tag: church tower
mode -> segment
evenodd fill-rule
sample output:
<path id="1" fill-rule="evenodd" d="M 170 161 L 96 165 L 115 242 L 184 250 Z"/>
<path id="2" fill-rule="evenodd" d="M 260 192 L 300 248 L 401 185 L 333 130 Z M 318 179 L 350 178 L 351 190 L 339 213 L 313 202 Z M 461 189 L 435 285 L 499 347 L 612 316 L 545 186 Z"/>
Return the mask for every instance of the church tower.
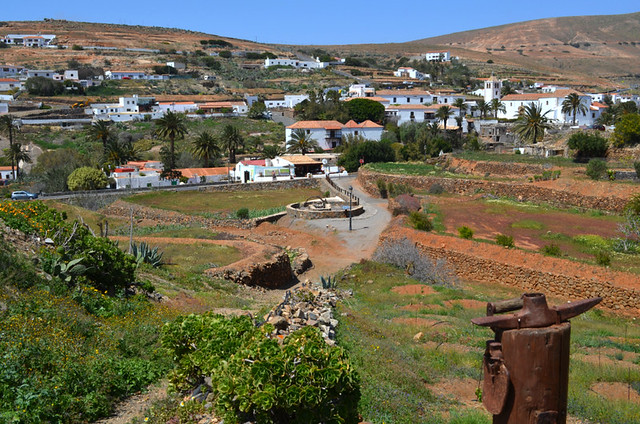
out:
<path id="1" fill-rule="evenodd" d="M 485 102 L 489 103 L 494 99 L 500 99 L 501 97 L 502 82 L 498 79 L 492 73 L 491 77 L 486 81 L 484 83 L 484 98 Z"/>

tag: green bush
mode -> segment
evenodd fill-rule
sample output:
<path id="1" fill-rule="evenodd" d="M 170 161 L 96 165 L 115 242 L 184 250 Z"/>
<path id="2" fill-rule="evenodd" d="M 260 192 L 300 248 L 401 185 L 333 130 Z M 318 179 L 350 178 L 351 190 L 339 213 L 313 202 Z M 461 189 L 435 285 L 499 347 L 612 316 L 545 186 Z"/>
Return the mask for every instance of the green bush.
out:
<path id="1" fill-rule="evenodd" d="M 579 132 L 571 135 L 568 141 L 568 147 L 574 150 L 576 159 L 591 158 L 595 157 L 600 158 L 607 156 L 608 146 L 608 141 L 603 137 L 596 133 L 589 133 Z"/>
<path id="2" fill-rule="evenodd" d="M 594 254 L 596 261 L 597 264 L 603 266 L 609 266 L 611 262 L 611 257 L 609 253 L 603 250 L 599 250 L 601 251 L 598 251 Z"/>
<path id="3" fill-rule="evenodd" d="M 464 239 L 472 239 L 474 233 L 472 229 L 466 226 L 462 226 L 457 229 L 460 237 Z"/>
<path id="4" fill-rule="evenodd" d="M 640 161 L 635 161 L 633 164 L 634 170 L 635 168 L 636 178 L 640 179 Z"/>
<path id="5" fill-rule="evenodd" d="M 558 257 L 562 255 L 562 252 L 559 246 L 554 243 L 551 243 L 551 244 L 543 246 L 541 249 L 542 253 L 543 253 L 548 256 L 554 256 Z"/>
<path id="6" fill-rule="evenodd" d="M 497 244 L 508 248 L 512 248 L 515 246 L 514 241 L 512 236 L 510 236 L 502 234 L 498 234 L 496 237 L 496 242 Z"/>
<path id="7" fill-rule="evenodd" d="M 433 229 L 433 225 L 428 216 L 428 215 L 423 213 L 414 211 L 409 214 L 409 221 L 412 227 L 417 230 L 424 231 L 430 231 Z"/>
<path id="8" fill-rule="evenodd" d="M 241 208 L 236 211 L 236 217 L 239 219 L 249 219 L 249 209 L 247 208 Z"/>
<path id="9" fill-rule="evenodd" d="M 636 113 L 627 113 L 622 115 L 618 122 L 616 122 L 613 137 L 613 143 L 616 147 L 633 146 L 640 143 L 640 115 Z"/>
<path id="10" fill-rule="evenodd" d="M 377 187 L 379 191 L 380 197 L 384 199 L 388 197 L 387 185 L 383 179 L 378 179 L 376 182 Z"/>
<path id="11" fill-rule="evenodd" d="M 370 141 L 366 141 L 350 145 L 343 152 L 338 161 L 338 165 L 342 166 L 349 172 L 356 172 L 360 166 L 360 159 L 364 159 L 364 163 L 389 162 L 395 160 L 395 152 L 391 146 L 391 143 L 387 142 Z"/>
<path id="12" fill-rule="evenodd" d="M 586 173 L 590 178 L 594 180 L 598 180 L 602 178 L 606 174 L 608 169 L 607 165 L 605 161 L 600 159 L 591 159 L 588 163 L 586 169 Z"/>
<path id="13" fill-rule="evenodd" d="M 244 316 L 227 319 L 220 315 L 208 314 L 179 317 L 175 322 L 165 326 L 161 339 L 163 344 L 175 359 L 176 367 L 169 375 L 172 387 L 187 390 L 206 376 L 210 376 L 215 410 L 227 422 L 285 423 L 290 422 L 335 422 L 358 423 L 357 405 L 360 397 L 359 380 L 342 348 L 328 346 L 316 327 L 306 327 L 289 335 L 280 343 L 272 335 L 273 326 L 268 325 L 258 328 L 254 326 L 250 317 Z"/>
<path id="14" fill-rule="evenodd" d="M 429 194 L 438 195 L 444 193 L 444 189 L 443 186 L 438 183 L 435 183 L 431 185 L 428 191 Z"/>
<path id="15" fill-rule="evenodd" d="M 104 189 L 108 184 L 108 180 L 104 172 L 98 169 L 89 167 L 80 167 L 73 171 L 69 176 L 67 180 L 67 185 L 71 191 Z"/>

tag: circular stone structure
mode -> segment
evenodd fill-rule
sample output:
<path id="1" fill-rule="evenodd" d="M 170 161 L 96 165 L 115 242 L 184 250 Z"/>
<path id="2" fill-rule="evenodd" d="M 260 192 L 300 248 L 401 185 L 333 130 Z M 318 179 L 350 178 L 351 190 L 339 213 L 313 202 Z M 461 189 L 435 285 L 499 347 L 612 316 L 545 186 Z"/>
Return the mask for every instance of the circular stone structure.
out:
<path id="1" fill-rule="evenodd" d="M 349 218 L 349 202 L 338 197 L 326 198 L 314 197 L 302 202 L 290 204 L 286 208 L 287 215 L 294 218 L 311 219 L 336 218 Z M 351 216 L 354 217 L 364 213 L 364 209 L 362 205 L 352 206 L 351 211 Z"/>

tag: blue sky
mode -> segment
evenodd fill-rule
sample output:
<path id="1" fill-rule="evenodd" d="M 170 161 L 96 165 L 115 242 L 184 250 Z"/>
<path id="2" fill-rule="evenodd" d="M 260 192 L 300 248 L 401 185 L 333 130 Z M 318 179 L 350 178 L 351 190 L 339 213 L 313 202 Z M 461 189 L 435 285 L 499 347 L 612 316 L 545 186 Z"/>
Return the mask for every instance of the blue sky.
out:
<path id="1" fill-rule="evenodd" d="M 611 2 L 599 0 L 538 0 L 534 2 L 498 1 L 454 1 L 334 0 L 241 0 L 210 0 L 206 2 L 190 0 L 166 1 L 128 1 L 116 0 L 91 2 L 76 0 L 60 2 L 33 0 L 27 2 L 5 2 L 0 20 L 40 20 L 44 18 L 137 25 L 173 27 L 262 42 L 300 44 L 337 44 L 402 42 L 461 31 L 548 17 L 631 13 L 640 11 L 637 0 L 618 0 Z"/>

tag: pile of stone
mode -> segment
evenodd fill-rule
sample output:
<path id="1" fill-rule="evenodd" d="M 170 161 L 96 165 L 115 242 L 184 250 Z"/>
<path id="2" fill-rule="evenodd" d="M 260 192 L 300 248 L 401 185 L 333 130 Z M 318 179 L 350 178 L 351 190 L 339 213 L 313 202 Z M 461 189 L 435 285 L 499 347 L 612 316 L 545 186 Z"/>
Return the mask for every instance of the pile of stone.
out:
<path id="1" fill-rule="evenodd" d="M 284 300 L 264 317 L 265 321 L 275 327 L 274 335 L 284 337 L 293 332 L 306 326 L 312 326 L 320 329 L 325 340 L 331 346 L 335 346 L 335 330 L 339 322 L 334 318 L 333 311 L 337 303 L 346 293 L 339 292 L 334 289 L 325 289 L 318 287 L 314 287 L 306 281 L 301 287 L 285 293 Z"/>

